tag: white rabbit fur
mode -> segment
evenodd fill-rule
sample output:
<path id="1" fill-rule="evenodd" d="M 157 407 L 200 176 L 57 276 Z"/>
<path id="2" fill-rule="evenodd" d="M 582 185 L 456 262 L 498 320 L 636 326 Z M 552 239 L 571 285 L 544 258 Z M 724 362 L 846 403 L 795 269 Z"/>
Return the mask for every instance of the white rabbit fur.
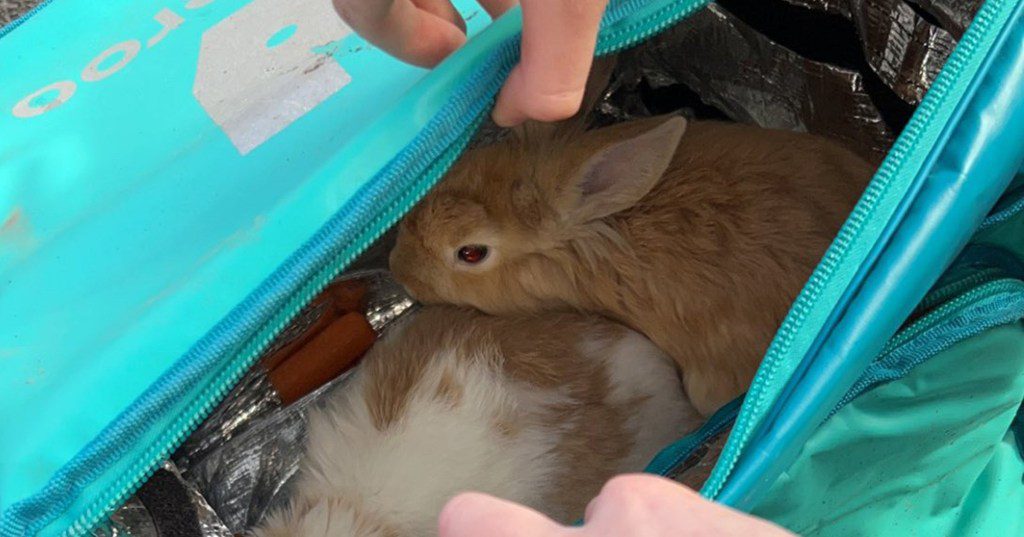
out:
<path id="1" fill-rule="evenodd" d="M 531 506 L 565 523 L 576 519 L 607 479 L 620 472 L 639 471 L 660 448 L 698 426 L 701 418 L 686 399 L 672 361 L 645 338 L 627 328 L 595 316 L 555 313 L 526 317 L 493 317 L 467 309 L 428 306 L 397 326 L 373 348 L 348 381 L 330 395 L 324 407 L 310 412 L 307 451 L 287 509 L 272 513 L 256 533 L 258 537 L 300 536 L 307 537 L 436 536 L 436 518 L 446 501 L 461 491 L 480 491 Z"/>

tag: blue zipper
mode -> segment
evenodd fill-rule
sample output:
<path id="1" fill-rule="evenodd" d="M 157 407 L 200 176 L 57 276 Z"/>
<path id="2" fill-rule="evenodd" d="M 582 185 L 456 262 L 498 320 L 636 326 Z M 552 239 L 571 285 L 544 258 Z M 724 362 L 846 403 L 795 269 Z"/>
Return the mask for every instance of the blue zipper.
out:
<path id="1" fill-rule="evenodd" d="M 1024 210 L 1024 184 L 1011 190 L 1000 202 L 993 211 L 983 222 L 978 230 L 983 230 L 1004 222 Z"/>
<path id="2" fill-rule="evenodd" d="M 1003 26 L 994 26 L 995 18 L 1009 5 L 1003 0 L 989 0 L 980 9 L 974 21 L 893 147 L 857 205 L 796 300 L 772 343 L 748 393 L 747 399 L 719 462 L 702 491 L 708 497 L 717 498 L 761 425 L 771 420 L 773 413 L 778 411 L 777 401 L 785 400 L 785 393 L 773 394 L 770 389 L 782 383 L 784 390 L 793 387 L 787 381 L 791 378 L 799 378 L 802 369 L 810 366 L 807 359 L 800 360 L 793 374 L 781 379 L 777 371 L 788 356 L 792 344 L 824 290 L 833 283 L 832 278 L 843 264 L 868 220 L 872 218 L 880 201 L 885 197 L 908 160 L 932 149 L 921 144 L 920 139 L 932 130 L 944 126 L 937 123 L 936 114 L 940 106 L 946 104 L 955 83 L 963 77 L 978 74 L 964 72 L 972 59 L 989 51 L 979 47 L 983 40 Z M 842 312 L 836 305 L 844 304 L 855 285 L 855 280 L 832 307 L 832 312 L 823 326 L 829 327 Z M 913 198 L 918 184 L 912 182 L 901 197 L 894 214 L 899 214 L 900 208 Z M 819 332 L 818 337 L 804 357 L 812 356 L 827 330 Z M 889 229 L 882 232 L 872 248 L 884 243 Z M 862 268 L 871 265 L 870 255 L 858 266 Z M 922 169 L 929 163 L 923 162 Z"/>
<path id="3" fill-rule="evenodd" d="M 686 460 L 701 446 L 725 430 L 729 425 L 733 424 L 742 406 L 744 397 L 740 396 L 724 406 L 714 413 L 699 430 L 684 437 L 665 448 L 655 456 L 644 471 L 663 476 L 667 476 Z"/>
<path id="4" fill-rule="evenodd" d="M 154 444 L 135 458 L 129 472 L 84 511 L 66 533 L 77 536 L 88 532 L 133 492 L 214 407 L 297 312 L 336 275 L 420 199 L 457 158 L 488 111 L 498 88 L 518 56 L 518 39 L 513 37 L 498 47 L 481 68 L 454 92 L 457 97 L 447 104 L 406 149 L 393 159 L 366 187 L 291 258 L 208 334 L 158 383 L 159 387 L 146 395 L 76 458 L 78 465 L 70 464 L 60 471 L 41 494 L 11 507 L 0 519 L 0 533 L 24 534 L 42 529 L 63 513 L 84 486 L 130 452 L 132 443 L 222 363 L 228 354 L 232 357 Z M 920 150 L 915 141 L 931 124 L 929 109 L 948 89 L 946 79 L 958 77 L 962 67 L 954 62 L 955 53 L 944 77 L 940 77 L 887 160 L 783 323 L 741 409 L 737 403 L 736 427 L 704 492 L 713 497 L 725 482 L 750 439 L 754 427 L 769 410 L 766 389 L 784 380 L 774 375 L 779 360 L 836 267 L 908 153 Z M 596 51 L 601 56 L 640 42 L 700 9 L 707 0 L 678 0 L 650 10 L 637 22 L 617 29 L 609 24 L 650 8 L 651 2 L 629 0 L 611 3 Z M 992 6 L 1002 0 L 990 0 L 978 15 L 974 37 L 989 30 Z M 2 31 L 1 37 L 42 9 L 42 4 Z M 976 52 L 966 36 L 959 57 Z"/>
<path id="5" fill-rule="evenodd" d="M 957 343 L 995 327 L 1017 321 L 1024 317 L 1024 282 L 1018 279 L 1004 278 L 984 284 L 961 295 L 898 333 L 886 346 L 879 358 L 874 361 L 840 401 L 829 417 L 859 395 L 877 385 L 904 377 L 916 366 Z"/>
<path id="6" fill-rule="evenodd" d="M 1013 278 L 1002 278 L 970 289 L 918 321 L 903 329 L 887 344 L 885 349 L 857 381 L 829 414 L 830 418 L 858 396 L 879 385 L 906 377 L 914 368 L 956 344 L 995 327 L 1007 324 L 1024 318 L 1024 282 Z M 697 431 L 664 448 L 646 468 L 645 472 L 666 476 L 670 474 L 699 448 L 735 422 L 743 401 L 741 396 L 720 409 Z M 1024 421 L 1024 417 L 1018 416 L 1017 422 Z M 963 282 L 955 282 L 962 288 Z"/>
<path id="7" fill-rule="evenodd" d="M 413 206 L 443 175 L 465 147 L 491 107 L 496 92 L 518 58 L 518 35 L 501 44 L 480 68 L 454 92 L 455 98 L 441 109 L 416 138 L 379 173 L 307 243 L 188 352 L 178 363 L 147 392 L 52 478 L 42 492 L 9 508 L 0 518 L 0 535 L 36 534 L 62 515 L 84 488 L 116 462 L 130 455 L 134 443 L 205 379 L 207 385 L 145 451 L 135 456 L 124 476 L 89 505 L 63 533 L 83 536 L 102 521 L 143 483 L 230 390 L 286 324 L 340 272 Z M 603 32 L 598 41 L 597 54 L 608 54 L 644 40 L 698 10 L 708 0 L 675 0 L 627 26 Z M 603 21 L 604 29 L 652 4 L 642 0 L 612 2 Z M 19 24 L 44 6 L 39 7 L 19 20 Z M 223 356 L 232 355 L 223 366 Z M 206 380 L 214 370 L 214 379 Z"/>
<path id="8" fill-rule="evenodd" d="M 911 320 L 922 316 L 933 308 L 946 302 L 964 291 L 977 287 L 986 282 L 1001 278 L 1012 278 L 1024 280 L 1024 263 L 1011 252 L 999 247 L 985 244 L 970 244 L 947 271 L 933 289 L 921 302 L 911 316 Z"/>
<path id="9" fill-rule="evenodd" d="M 43 0 L 42 2 L 9 23 L 6 26 L 0 27 L 0 38 L 2 38 L 10 33 L 15 29 L 26 22 L 54 0 Z"/>

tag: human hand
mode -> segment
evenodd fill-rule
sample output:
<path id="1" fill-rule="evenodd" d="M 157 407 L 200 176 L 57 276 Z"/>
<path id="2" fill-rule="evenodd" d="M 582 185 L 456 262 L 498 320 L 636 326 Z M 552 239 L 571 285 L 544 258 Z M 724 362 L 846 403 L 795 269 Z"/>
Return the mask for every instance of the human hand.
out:
<path id="1" fill-rule="evenodd" d="M 515 126 L 526 120 L 554 121 L 570 117 L 579 110 L 592 61 L 599 25 L 608 0 L 521 0 L 523 21 L 520 63 L 514 68 L 499 95 L 493 114 L 494 121 L 501 126 Z M 466 41 L 464 22 L 449 0 L 332 0 L 338 13 L 362 37 L 403 61 L 425 67 L 433 67 Z M 496 18 L 516 4 L 516 0 L 478 0 L 491 17 Z"/>
<path id="2" fill-rule="evenodd" d="M 666 479 L 650 475 L 623 475 L 609 481 L 587 507 L 582 528 L 572 528 L 560 525 L 534 510 L 509 502 L 478 493 L 469 493 L 456 496 L 444 508 L 439 518 L 439 537 L 620 537 L 625 536 L 648 537 L 789 537 L 793 534 L 773 524 L 709 501 L 690 489 Z"/>

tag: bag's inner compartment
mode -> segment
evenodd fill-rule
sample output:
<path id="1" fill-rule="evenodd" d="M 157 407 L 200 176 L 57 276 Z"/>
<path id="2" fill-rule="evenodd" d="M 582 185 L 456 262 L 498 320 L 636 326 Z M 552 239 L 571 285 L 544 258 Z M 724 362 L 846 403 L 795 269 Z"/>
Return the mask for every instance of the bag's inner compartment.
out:
<path id="1" fill-rule="evenodd" d="M 729 120 L 772 128 L 810 132 L 834 139 L 877 166 L 906 123 L 980 5 L 980 1 L 951 4 L 917 0 L 862 3 L 815 0 L 725 0 L 708 6 L 677 26 L 620 55 L 617 70 L 594 110 L 593 127 L 667 113 L 680 113 L 691 118 Z M 278 337 L 259 362 L 145 487 L 112 517 L 112 526 L 98 531 L 128 530 L 135 535 L 164 534 L 172 526 L 177 534 L 228 535 L 243 533 L 263 521 L 268 511 L 284 505 L 304 449 L 307 409 L 322 402 L 327 393 L 343 388 L 355 360 L 376 338 L 387 337 L 388 327 L 417 307 L 386 270 L 394 233 L 385 235 L 311 304 Z M 970 247 L 917 310 L 896 340 L 911 338 L 931 314 L 977 288 L 1001 278 L 1024 279 L 1024 254 L 1019 243 L 1008 239 L 1024 233 L 1024 187 L 1018 184 L 1007 195 Z M 706 426 L 667 448 L 649 468 L 698 489 L 704 483 L 723 447 L 740 402 L 736 400 L 710 419 Z M 294 371 L 284 381 L 272 379 L 268 362 L 303 347 L 337 349 L 346 346 L 344 364 L 314 365 L 316 372 Z M 485 124 L 474 141 L 478 147 L 499 140 L 506 132 Z M 858 394 L 901 375 L 877 375 L 858 385 Z M 168 514 L 154 507 L 188 497 L 188 508 Z M 283 395 L 278 382 L 290 382 L 295 392 Z M 362 320 L 344 325 L 354 312 Z"/>

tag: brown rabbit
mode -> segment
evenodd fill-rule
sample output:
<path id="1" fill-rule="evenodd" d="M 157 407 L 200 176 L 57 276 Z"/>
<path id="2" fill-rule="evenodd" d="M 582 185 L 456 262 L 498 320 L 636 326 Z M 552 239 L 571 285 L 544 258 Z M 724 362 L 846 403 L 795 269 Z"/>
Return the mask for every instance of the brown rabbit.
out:
<path id="1" fill-rule="evenodd" d="M 544 129 L 542 136 L 521 136 L 467 153 L 435 190 L 402 221 L 390 262 L 396 276 L 421 302 L 469 305 L 493 314 L 569 308 L 603 313 L 642 332 L 673 357 L 684 373 L 686 391 L 701 414 L 707 415 L 747 389 L 762 356 L 788 308 L 861 193 L 873 168 L 848 150 L 817 136 L 716 122 L 688 122 L 680 117 L 657 117 L 586 132 L 579 128 Z"/>

